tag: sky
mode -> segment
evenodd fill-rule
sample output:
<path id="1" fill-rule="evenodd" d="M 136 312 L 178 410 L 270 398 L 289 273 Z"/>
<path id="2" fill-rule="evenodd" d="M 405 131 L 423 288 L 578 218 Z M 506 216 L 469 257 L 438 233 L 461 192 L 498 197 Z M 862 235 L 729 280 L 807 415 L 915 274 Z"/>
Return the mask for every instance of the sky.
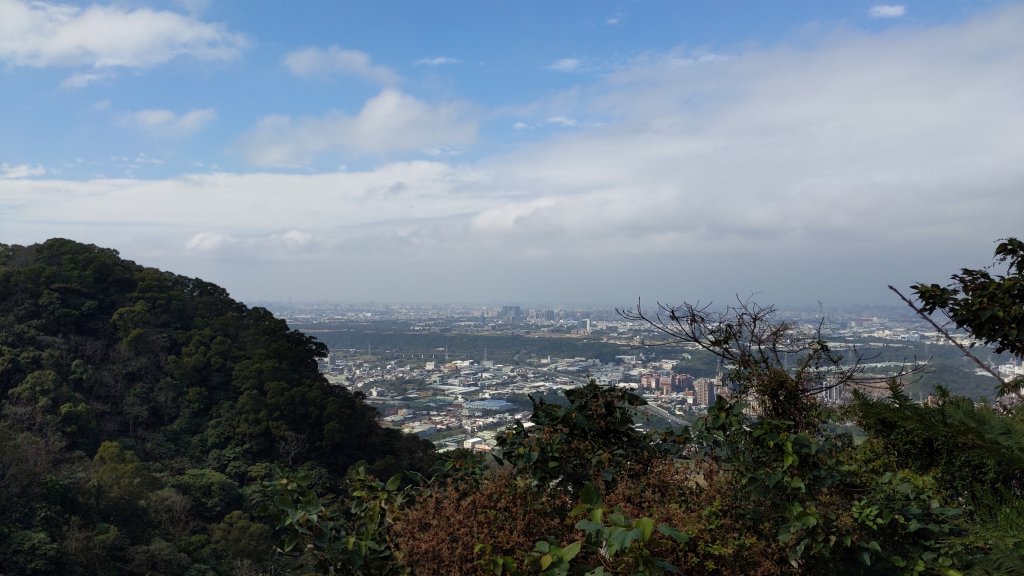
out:
<path id="1" fill-rule="evenodd" d="M 930 0 L 904 4 L 839 1 L 640 0 L 232 1 L 211 0 L 82 2 L 0 0 L 0 243 L 25 245 L 60 236 L 116 249 L 126 259 L 218 283 L 242 301 L 629 305 L 638 301 L 723 301 L 739 296 L 782 305 L 900 304 L 885 286 L 944 281 L 961 268 L 988 265 L 997 240 L 1024 233 L 1024 2 Z"/>

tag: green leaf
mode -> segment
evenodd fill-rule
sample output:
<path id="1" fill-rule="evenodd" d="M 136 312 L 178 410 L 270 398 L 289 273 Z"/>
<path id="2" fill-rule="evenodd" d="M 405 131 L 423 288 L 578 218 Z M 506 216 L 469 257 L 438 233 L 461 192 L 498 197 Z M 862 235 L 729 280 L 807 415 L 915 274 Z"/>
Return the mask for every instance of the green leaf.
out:
<path id="1" fill-rule="evenodd" d="M 298 542 L 299 536 L 294 532 L 290 532 L 285 538 L 281 548 L 283 552 L 288 553 L 295 547 Z"/>
<path id="2" fill-rule="evenodd" d="M 279 495 L 274 497 L 273 502 L 276 507 L 283 510 L 291 510 L 295 508 L 292 502 L 291 498 L 285 495 Z"/>
<path id="3" fill-rule="evenodd" d="M 563 560 L 567 562 L 571 560 L 578 555 L 581 549 L 582 541 L 576 541 L 562 549 L 561 555 Z"/>
<path id="4" fill-rule="evenodd" d="M 657 531 L 671 538 L 679 544 L 686 544 L 690 538 L 689 535 L 677 529 L 665 524 L 661 524 L 657 526 Z"/>
<path id="5" fill-rule="evenodd" d="M 860 560 L 867 566 L 871 566 L 871 558 L 872 556 L 870 551 L 860 551 L 859 556 Z"/>
<path id="6" fill-rule="evenodd" d="M 603 524 L 589 520 L 584 519 L 577 522 L 574 527 L 579 530 L 581 530 L 588 534 L 592 533 L 597 532 L 604 528 Z"/>
<path id="7" fill-rule="evenodd" d="M 569 515 L 570 518 L 575 517 L 581 515 L 586 512 L 590 509 L 589 505 L 584 503 L 580 503 L 575 506 L 571 511 Z"/>
<path id="8" fill-rule="evenodd" d="M 399 487 L 402 477 L 402 473 L 399 473 L 392 476 L 386 483 L 385 488 L 388 491 L 395 491 Z"/>
<path id="9" fill-rule="evenodd" d="M 590 506 L 599 506 L 602 502 L 602 496 L 600 492 L 593 484 L 588 482 L 584 486 L 581 491 L 580 497 L 582 502 Z"/>
<path id="10" fill-rule="evenodd" d="M 654 529 L 653 519 L 647 517 L 636 520 L 634 527 L 639 530 L 643 541 L 648 541 Z"/>
<path id="11" fill-rule="evenodd" d="M 615 556 L 619 551 L 626 550 L 636 540 L 641 536 L 638 530 L 627 530 L 616 527 L 611 529 L 608 538 L 608 556 Z"/>

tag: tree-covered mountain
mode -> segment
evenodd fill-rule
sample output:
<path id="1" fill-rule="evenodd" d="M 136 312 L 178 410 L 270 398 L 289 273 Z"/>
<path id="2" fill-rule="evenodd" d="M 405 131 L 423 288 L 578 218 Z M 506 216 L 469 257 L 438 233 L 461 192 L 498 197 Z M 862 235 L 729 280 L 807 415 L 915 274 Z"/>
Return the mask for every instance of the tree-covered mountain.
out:
<path id="1" fill-rule="evenodd" d="M 120 258 L 115 251 L 55 238 L 31 247 L 0 245 L 0 502 L 0 574 L 203 574 L 255 572 L 267 567 L 272 557 L 271 530 L 256 511 L 263 502 L 262 483 L 273 478 L 275 465 L 303 468 L 326 484 L 339 480 L 356 461 L 367 461 L 380 475 L 395 470 L 425 468 L 432 456 L 431 445 L 376 425 L 374 410 L 345 388 L 328 385 L 317 371 L 316 359 L 326 353 L 325 345 L 287 326 L 264 309 L 248 307 L 231 299 L 225 290 L 208 282 L 147 268 Z"/>

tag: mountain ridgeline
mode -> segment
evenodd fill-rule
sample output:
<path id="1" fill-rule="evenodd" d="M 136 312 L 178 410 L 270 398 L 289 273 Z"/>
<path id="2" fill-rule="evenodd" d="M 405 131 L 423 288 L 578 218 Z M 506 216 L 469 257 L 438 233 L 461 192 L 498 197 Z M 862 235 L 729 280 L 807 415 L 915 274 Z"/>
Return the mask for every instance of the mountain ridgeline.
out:
<path id="1" fill-rule="evenodd" d="M 273 553 L 272 530 L 257 518 L 264 481 L 274 478 L 275 466 L 301 467 L 327 483 L 339 480 L 353 463 L 364 461 L 379 475 L 428 467 L 433 450 L 429 443 L 377 426 L 374 410 L 363 403 L 360 394 L 327 384 L 318 372 L 316 359 L 328 351 L 323 344 L 289 327 L 263 308 L 247 308 L 214 284 L 144 267 L 120 258 L 115 251 L 59 238 L 28 247 L 0 245 L 0 539 L 0 573 L 21 574 L 239 573 L 265 565 Z"/>

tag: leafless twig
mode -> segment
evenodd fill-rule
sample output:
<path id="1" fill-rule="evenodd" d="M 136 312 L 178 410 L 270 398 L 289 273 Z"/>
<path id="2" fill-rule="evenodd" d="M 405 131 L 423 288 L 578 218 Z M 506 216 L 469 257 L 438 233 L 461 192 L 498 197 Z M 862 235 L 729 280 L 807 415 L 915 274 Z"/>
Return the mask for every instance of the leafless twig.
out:
<path id="1" fill-rule="evenodd" d="M 739 387 L 738 392 L 750 394 L 767 415 L 793 421 L 801 417 L 817 395 L 841 386 L 868 387 L 919 372 L 924 366 L 917 365 L 883 377 L 864 375 L 861 356 L 855 348 L 852 359 L 844 359 L 828 346 L 823 333 L 824 319 L 808 334 L 788 322 L 777 319 L 775 307 L 765 306 L 737 297 L 737 303 L 717 312 L 708 304 L 657 305 L 657 311 L 652 314 L 643 310 L 639 301 L 635 309 L 617 311 L 626 319 L 644 322 L 667 337 L 668 341 L 654 343 L 660 345 L 688 343 L 716 356 L 733 370 L 734 384 Z"/>
<path id="2" fill-rule="evenodd" d="M 965 355 L 986 372 L 998 380 L 1002 388 L 1006 388 L 1006 381 L 995 371 L 971 352 L 967 347 L 952 337 L 949 331 L 934 321 L 930 316 L 893 286 L 889 284 L 888 288 L 896 294 L 900 298 L 919 316 L 930 324 L 948 341 L 960 349 Z"/>

